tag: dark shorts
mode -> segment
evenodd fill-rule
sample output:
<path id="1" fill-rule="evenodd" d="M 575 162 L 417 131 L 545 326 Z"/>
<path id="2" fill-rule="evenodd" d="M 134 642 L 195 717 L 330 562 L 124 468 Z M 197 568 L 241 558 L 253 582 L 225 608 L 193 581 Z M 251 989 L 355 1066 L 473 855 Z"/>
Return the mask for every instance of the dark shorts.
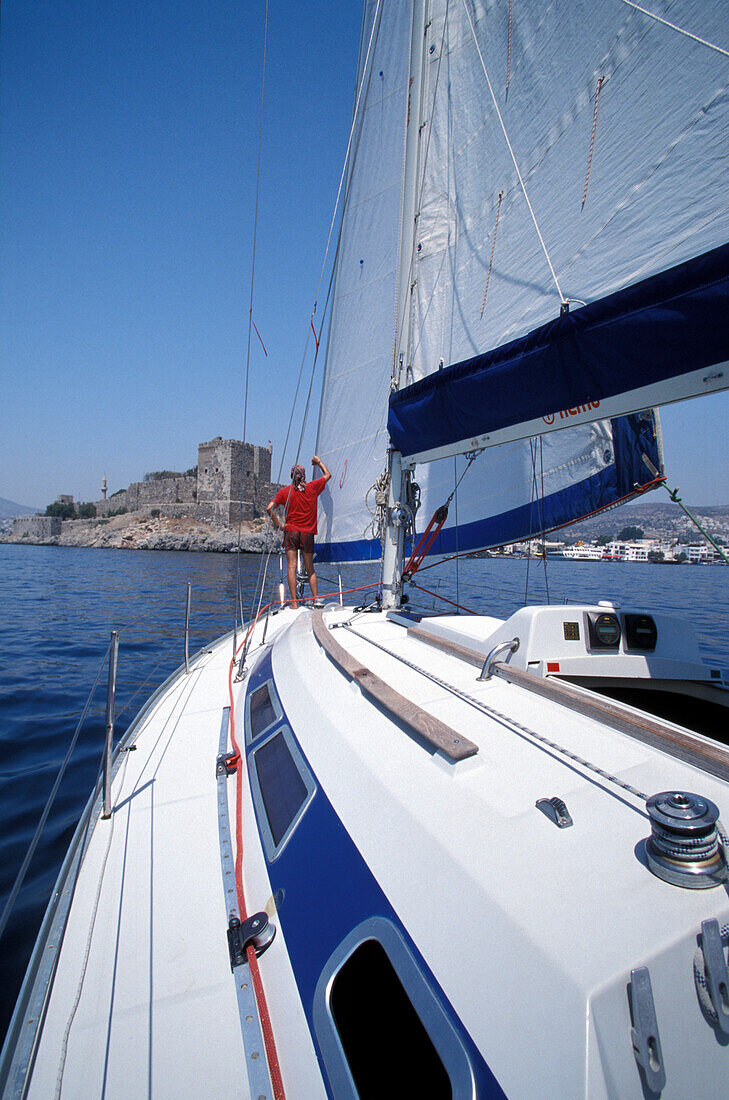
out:
<path id="1" fill-rule="evenodd" d="M 313 533 L 307 533 L 288 529 L 284 531 L 282 546 L 284 550 L 292 550 L 310 553 L 314 553 L 314 541 L 315 537 Z"/>

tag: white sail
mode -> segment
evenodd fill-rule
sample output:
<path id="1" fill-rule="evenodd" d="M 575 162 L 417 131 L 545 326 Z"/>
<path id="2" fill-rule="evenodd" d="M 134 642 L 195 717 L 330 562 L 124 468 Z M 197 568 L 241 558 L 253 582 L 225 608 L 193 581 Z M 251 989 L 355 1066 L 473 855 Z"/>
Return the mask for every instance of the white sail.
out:
<path id="1" fill-rule="evenodd" d="M 451 403 L 423 401 L 425 388 L 412 391 L 423 415 L 437 425 L 479 405 L 485 414 L 451 425 L 438 441 L 405 438 L 394 420 L 390 427 L 399 448 L 418 462 L 555 430 L 565 409 L 586 422 L 725 388 L 729 381 L 726 324 L 728 269 L 729 36 L 722 6 L 699 0 L 678 0 L 655 11 L 620 0 L 608 4 L 496 5 L 459 0 L 434 12 L 427 81 L 432 110 L 412 278 L 415 341 L 405 386 L 432 376 L 442 364 L 464 379 L 464 363 L 479 358 L 483 387 L 459 388 Z M 448 398 L 449 376 L 433 384 Z M 573 311 L 559 329 L 562 302 Z"/>
<path id="2" fill-rule="evenodd" d="M 429 122 L 413 278 L 415 323 L 412 372 L 403 385 L 445 366 L 496 348 L 559 316 L 561 300 L 590 303 L 723 244 L 729 239 L 729 204 L 727 200 L 727 121 L 729 117 L 729 56 L 661 23 L 622 1 L 575 0 L 567 4 L 485 3 L 479 0 L 452 0 L 432 5 L 425 97 Z M 704 0 L 647 3 L 682 29 L 729 48 L 729 28 L 725 6 Z"/>
<path id="3" fill-rule="evenodd" d="M 385 467 L 388 442 L 386 419 L 394 340 L 403 161 L 403 127 L 407 108 L 410 19 L 409 4 L 380 5 L 372 0 L 365 7 L 357 89 L 361 89 L 360 108 L 355 128 L 338 256 L 316 451 L 333 472 L 329 488 L 320 499 L 320 542 L 325 543 L 372 539 L 366 502 L 368 492 Z M 379 556 L 379 545 L 372 543 L 374 556 Z M 371 38 L 370 57 L 364 67 Z"/>
<path id="4" fill-rule="evenodd" d="M 375 19 L 381 20 L 370 74 L 359 74 L 367 88 L 339 255 L 318 444 L 333 473 L 321 542 L 352 549 L 352 556 L 378 556 L 371 520 L 374 483 L 386 466 L 387 434 L 380 409 L 393 373 L 398 389 L 522 337 L 560 316 L 564 303 L 595 302 L 708 251 L 727 240 L 729 217 L 724 191 L 727 84 L 721 15 L 705 2 L 672 4 L 671 27 L 619 0 L 603 10 L 590 3 L 549 7 L 438 0 L 429 6 L 422 96 L 411 103 L 404 64 L 410 20 L 402 5 L 367 7 L 362 42 L 367 42 Z M 488 516 L 514 512 L 534 499 L 532 446 L 515 441 L 508 457 L 481 456 L 476 479 L 469 473 L 460 489 L 462 507 Z M 408 123 L 416 118 L 421 135 L 414 249 L 399 301 L 397 241 L 401 239 L 400 182 Z M 605 418 L 600 428 L 542 445 L 543 491 L 558 492 L 569 446 L 584 469 L 600 467 L 605 450 L 598 441 L 614 429 Z M 450 461 L 416 470 L 423 494 L 422 525 L 454 487 L 454 467 Z M 559 404 L 528 420 L 527 429 L 500 434 L 499 441 L 519 440 L 553 426 Z M 430 459 L 469 448 L 460 436 L 457 446 L 412 447 L 411 456 Z M 396 314 L 405 315 L 410 335 L 401 359 L 395 354 L 403 334 L 394 328 Z M 632 411 L 650 406 L 653 390 L 636 385 Z M 564 411 L 582 421 L 594 419 L 583 398 Z M 626 407 L 603 403 L 599 415 L 619 416 Z M 475 434 L 472 450 L 491 442 L 487 432 Z M 589 491 L 573 516 L 583 515 L 593 502 Z M 496 486 L 492 500 L 483 486 Z"/>

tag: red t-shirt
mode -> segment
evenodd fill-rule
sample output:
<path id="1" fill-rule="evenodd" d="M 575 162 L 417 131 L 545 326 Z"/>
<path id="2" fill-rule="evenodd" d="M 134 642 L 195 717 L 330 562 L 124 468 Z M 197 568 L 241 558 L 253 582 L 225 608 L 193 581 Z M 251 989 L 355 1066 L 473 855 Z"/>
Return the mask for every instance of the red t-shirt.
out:
<path id="1" fill-rule="evenodd" d="M 288 531 L 317 534 L 317 505 L 318 497 L 325 487 L 327 482 L 326 478 L 322 477 L 306 483 L 303 490 L 293 490 L 293 486 L 288 486 L 279 490 L 274 499 L 274 508 L 283 506 L 286 514 L 285 526 Z M 287 512 L 286 507 L 289 496 L 291 497 Z"/>

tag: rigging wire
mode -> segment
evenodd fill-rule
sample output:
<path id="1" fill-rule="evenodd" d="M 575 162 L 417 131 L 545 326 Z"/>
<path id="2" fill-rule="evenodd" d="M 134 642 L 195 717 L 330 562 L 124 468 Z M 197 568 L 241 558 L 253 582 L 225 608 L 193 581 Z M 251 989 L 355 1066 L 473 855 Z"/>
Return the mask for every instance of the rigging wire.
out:
<path id="1" fill-rule="evenodd" d="M 405 665 L 481 712 L 496 720 L 521 736 L 526 735 L 568 759 L 644 802 L 648 801 L 649 795 L 625 781 L 517 721 L 511 716 L 506 715 L 484 701 L 473 696 L 446 680 L 442 679 L 368 636 L 354 630 L 345 620 L 341 627 Z M 631 807 L 638 813 L 645 817 L 643 808 Z"/>
<path id="2" fill-rule="evenodd" d="M 544 566 L 546 597 L 548 606 L 550 601 L 547 566 L 547 560 L 544 552 L 545 526 L 544 495 L 543 444 L 542 436 L 537 438 L 532 437 L 529 442 L 532 466 L 532 483 L 531 494 L 532 516 L 531 525 L 534 530 L 534 508 L 537 508 L 537 519 L 542 519 L 540 524 L 542 548 L 542 559 Z M 534 535 L 527 540 L 527 562 L 524 601 L 525 606 L 528 601 L 528 589 L 531 554 L 531 545 Z M 539 449 L 540 465 L 540 485 L 537 489 L 537 477 L 536 462 L 537 448 Z"/>
<path id="3" fill-rule="evenodd" d="M 352 176 L 351 168 L 356 160 L 362 131 L 363 117 L 358 117 L 357 107 L 361 100 L 363 91 L 367 99 L 372 78 L 373 66 L 370 61 L 378 40 L 381 22 L 382 0 L 378 0 L 366 54 L 342 170 L 314 304 L 310 320 L 310 329 L 315 341 L 315 352 L 311 370 L 304 416 L 296 454 L 295 462 L 299 461 L 308 415 L 322 332 L 332 291 L 337 260 L 341 245 L 343 214 L 340 222 L 335 253 L 324 306 L 320 322 L 318 336 L 314 326 L 314 319 L 339 205 L 342 198 L 342 189 L 349 169 L 349 180 L 344 191 L 343 208 L 347 206 Z M 280 483 L 307 357 L 310 337 L 308 328 L 280 461 L 278 479 Z M 260 612 L 269 560 L 275 548 L 271 544 L 262 556 L 251 602 L 250 617 L 255 619 Z M 264 535 L 267 545 L 270 541 L 272 519 L 270 515 Z M 283 522 L 288 514 L 288 498 Z M 244 649 L 241 667 L 245 656 Z M 241 606 L 241 622 L 243 617 Z"/>
<path id="4" fill-rule="evenodd" d="M 729 58 L 729 50 L 725 49 L 710 41 L 700 37 L 685 29 L 671 22 L 637 3 L 632 0 L 621 0 L 622 3 L 639 11 L 650 18 L 683 35 L 698 43 Z"/>
<path id="5" fill-rule="evenodd" d="M 547 604 L 551 604 L 549 588 L 548 563 L 545 545 L 545 506 L 544 483 L 543 446 L 543 437 L 539 437 L 540 459 L 540 477 L 541 485 L 540 489 L 541 533 L 544 575 Z"/>
<path id="6" fill-rule="evenodd" d="M 62 779 L 72 755 L 82 727 L 90 707 L 111 649 L 111 641 L 104 655 L 81 716 L 78 722 L 38 823 L 34 834 L 10 892 L 0 918 L 0 938 L 2 937 L 12 910 L 26 875 Z"/>
<path id="7" fill-rule="evenodd" d="M 464 7 L 469 23 L 473 39 L 498 119 L 532 219 L 562 305 L 566 300 L 562 291 L 526 189 L 512 145 L 490 80 L 481 49 L 478 42 L 467 1 L 463 0 Z"/>
<path id="8" fill-rule="evenodd" d="M 241 583 L 241 565 L 240 561 L 243 507 L 243 497 L 245 470 L 248 395 L 250 367 L 253 303 L 260 186 L 260 175 L 262 152 L 263 114 L 267 44 L 268 12 L 268 0 L 266 0 L 264 14 L 264 27 L 259 122 L 253 233 L 249 305 L 249 314 L 244 393 L 243 424 L 243 450 L 241 466 L 240 496 L 237 550 L 237 590 L 240 595 Z"/>

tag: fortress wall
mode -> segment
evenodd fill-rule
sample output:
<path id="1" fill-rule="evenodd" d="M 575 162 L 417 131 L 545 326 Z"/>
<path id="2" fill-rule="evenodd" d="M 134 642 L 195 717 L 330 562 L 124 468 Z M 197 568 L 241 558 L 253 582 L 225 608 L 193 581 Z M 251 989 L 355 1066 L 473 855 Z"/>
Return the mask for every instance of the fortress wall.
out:
<path id="1" fill-rule="evenodd" d="M 183 516 L 220 526 L 233 525 L 265 516 L 267 505 L 279 487 L 271 482 L 271 448 L 218 437 L 198 446 L 198 477 L 169 478 L 133 483 L 127 489 L 104 500 L 94 501 L 97 516 L 106 516 L 123 508 L 130 512 L 159 508 L 161 515 Z"/>
<path id="2" fill-rule="evenodd" d="M 195 477 L 179 477 L 132 483 L 127 490 L 106 499 L 94 502 L 98 516 L 105 516 L 123 507 L 130 511 L 146 510 L 159 506 L 162 514 L 190 514 L 194 511 L 189 505 L 194 505 L 197 483 Z M 187 505 L 180 511 L 166 511 L 166 506 Z"/>
<path id="3" fill-rule="evenodd" d="M 12 533 L 13 537 L 44 539 L 58 537 L 61 532 L 61 519 L 58 517 L 30 515 L 16 518 L 13 522 Z"/>
<path id="4" fill-rule="evenodd" d="M 127 490 L 106 499 L 92 502 L 96 508 L 97 516 L 108 516 L 112 511 L 116 511 L 123 507 L 129 510 L 127 502 Z"/>

